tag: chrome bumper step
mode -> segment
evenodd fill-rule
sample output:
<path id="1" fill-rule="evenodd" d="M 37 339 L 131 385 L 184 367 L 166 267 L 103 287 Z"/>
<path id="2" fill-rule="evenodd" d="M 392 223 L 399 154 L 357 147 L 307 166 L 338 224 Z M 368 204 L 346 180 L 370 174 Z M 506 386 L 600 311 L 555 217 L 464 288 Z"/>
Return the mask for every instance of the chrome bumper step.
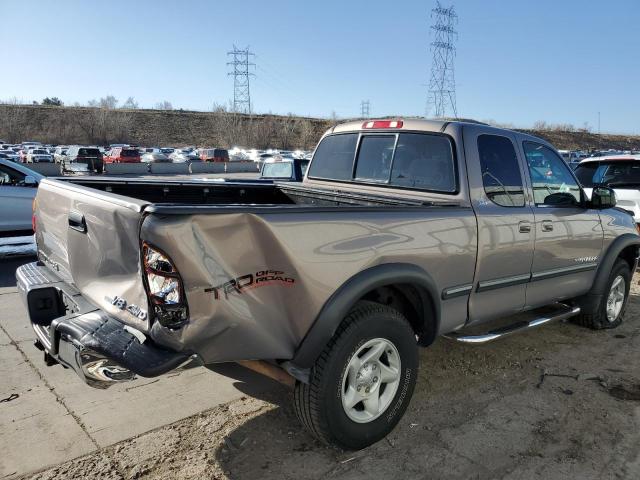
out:
<path id="1" fill-rule="evenodd" d="M 580 307 L 574 307 L 564 304 L 556 304 L 558 308 L 558 312 L 551 315 L 545 315 L 528 320 L 516 322 L 481 334 L 473 335 L 460 331 L 452 332 L 443 337 L 459 342 L 469 344 L 484 344 L 507 336 L 516 333 L 522 332 L 554 322 L 565 320 L 580 313 Z"/>

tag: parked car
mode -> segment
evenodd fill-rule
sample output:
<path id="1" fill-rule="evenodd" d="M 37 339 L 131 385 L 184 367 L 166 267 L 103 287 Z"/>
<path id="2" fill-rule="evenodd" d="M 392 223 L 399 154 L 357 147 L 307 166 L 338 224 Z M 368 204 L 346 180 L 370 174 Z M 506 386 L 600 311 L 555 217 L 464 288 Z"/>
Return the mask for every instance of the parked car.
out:
<path id="1" fill-rule="evenodd" d="M 280 161 L 273 160 L 264 162 L 262 165 L 260 175 L 260 179 L 268 179 L 282 181 L 289 181 L 300 182 L 303 180 L 310 161 L 302 159 L 285 159 Z"/>
<path id="2" fill-rule="evenodd" d="M 594 187 L 605 186 L 612 188 L 615 192 L 618 206 L 632 213 L 640 230 L 640 156 L 623 155 L 619 156 L 594 157 L 582 160 L 575 170 L 575 174 L 584 188 L 586 194 L 589 198 Z"/>
<path id="3" fill-rule="evenodd" d="M 63 163 L 69 147 L 65 146 L 57 146 L 54 150 L 53 154 L 54 160 L 57 163 Z"/>
<path id="4" fill-rule="evenodd" d="M 0 154 L 1 154 L 6 158 L 10 160 L 15 162 L 19 162 L 20 158 L 19 154 L 17 154 L 14 150 L 10 149 L 2 149 L 4 150 L 0 150 Z"/>
<path id="5" fill-rule="evenodd" d="M 53 157 L 48 151 L 42 148 L 29 149 L 26 155 L 26 163 L 54 163 Z"/>
<path id="6" fill-rule="evenodd" d="M 141 162 L 148 163 L 171 163 L 171 159 L 166 155 L 162 153 L 146 153 L 141 156 Z"/>
<path id="7" fill-rule="evenodd" d="M 190 150 L 186 150 L 182 149 L 183 150 L 176 150 L 168 156 L 175 163 L 184 163 L 199 162 L 201 161 L 198 155 L 194 151 Z"/>
<path id="8" fill-rule="evenodd" d="M 229 155 L 228 150 L 220 148 L 215 148 L 211 149 L 200 149 L 200 160 L 208 162 L 229 162 Z"/>
<path id="9" fill-rule="evenodd" d="M 17 281 L 40 349 L 94 386 L 104 387 L 136 376 L 154 377 L 196 360 L 206 364 L 238 360 L 291 386 L 298 419 L 323 442 L 357 450 L 380 440 L 396 426 L 409 404 L 418 375 L 418 347 L 428 347 L 440 334 L 467 344 L 479 344 L 550 322 L 571 318 L 592 329 L 613 328 L 622 323 L 640 246 L 633 217 L 615 206 L 615 194 L 609 187 L 594 187 L 589 201 L 572 172 L 552 146 L 540 138 L 476 123 L 416 120 L 365 120 L 334 126 L 320 140 L 303 183 L 136 180 L 76 177 L 42 180 L 34 204 L 38 261 L 18 268 Z M 535 180 L 529 160 L 542 156 L 552 174 Z M 495 330 L 488 323 L 499 318 L 504 326 Z"/>
<path id="10" fill-rule="evenodd" d="M 104 163 L 140 163 L 141 159 L 139 150 L 135 148 L 125 147 L 114 147 L 107 152 L 104 156 Z"/>
<path id="11" fill-rule="evenodd" d="M 45 177 L 24 166 L 0 157 L 0 235 L 19 235 L 32 233 L 32 206 L 40 180 Z"/>
<path id="12" fill-rule="evenodd" d="M 100 174 L 103 173 L 104 167 L 104 158 L 98 147 L 92 146 L 69 146 L 67 152 L 62 158 L 63 170 L 77 170 L 78 166 L 82 166 L 86 165 L 86 170 Z"/>

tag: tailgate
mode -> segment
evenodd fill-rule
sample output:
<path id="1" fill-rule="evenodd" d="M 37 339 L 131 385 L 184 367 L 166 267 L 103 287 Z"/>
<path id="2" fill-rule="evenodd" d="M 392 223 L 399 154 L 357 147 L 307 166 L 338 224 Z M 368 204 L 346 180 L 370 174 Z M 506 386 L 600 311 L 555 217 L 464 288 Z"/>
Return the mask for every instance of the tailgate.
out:
<path id="1" fill-rule="evenodd" d="M 148 330 L 148 317 L 138 311 L 136 307 L 148 313 L 148 300 L 144 289 L 140 256 L 139 232 L 143 209 L 148 203 L 135 199 L 103 192 L 92 188 L 74 185 L 65 181 L 44 179 L 40 184 L 36 199 L 36 237 L 39 259 L 66 281 L 74 285 L 92 303 L 125 323 L 142 330 Z"/>

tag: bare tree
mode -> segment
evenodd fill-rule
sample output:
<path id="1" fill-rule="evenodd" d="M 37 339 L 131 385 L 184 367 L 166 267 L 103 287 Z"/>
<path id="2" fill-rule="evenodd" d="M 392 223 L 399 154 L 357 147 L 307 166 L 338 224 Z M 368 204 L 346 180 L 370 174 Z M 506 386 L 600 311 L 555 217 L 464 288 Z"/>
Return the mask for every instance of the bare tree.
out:
<path id="1" fill-rule="evenodd" d="M 164 101 L 156 103 L 155 105 L 155 109 L 160 110 L 173 110 L 173 106 L 172 106 L 171 102 L 164 100 Z"/>
<path id="2" fill-rule="evenodd" d="M 100 108 L 107 109 L 114 109 L 117 107 L 118 101 L 113 95 L 108 95 L 99 99 L 98 105 Z"/>
<path id="3" fill-rule="evenodd" d="M 122 104 L 121 108 L 126 109 L 138 109 L 139 107 L 138 103 L 135 101 L 134 97 L 131 96 L 127 98 L 127 100 Z"/>

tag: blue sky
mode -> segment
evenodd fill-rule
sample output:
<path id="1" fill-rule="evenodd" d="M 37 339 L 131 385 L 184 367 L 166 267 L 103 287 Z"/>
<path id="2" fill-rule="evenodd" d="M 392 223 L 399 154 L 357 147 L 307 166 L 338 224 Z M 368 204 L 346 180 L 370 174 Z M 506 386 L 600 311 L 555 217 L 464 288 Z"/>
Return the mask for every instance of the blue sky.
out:
<path id="1" fill-rule="evenodd" d="M 131 95 L 145 108 L 167 99 L 176 108 L 209 110 L 214 103 L 225 104 L 232 98 L 232 78 L 227 75 L 227 53 L 234 43 L 239 47 L 249 46 L 256 54 L 256 78 L 252 80 L 252 98 L 255 112 L 293 113 L 305 115 L 350 117 L 359 115 L 360 100 L 370 99 L 372 115 L 424 115 L 431 54 L 429 50 L 429 12 L 436 0 L 390 2 L 375 0 L 309 2 L 305 1 L 147 0 L 0 0 L 0 55 L 3 67 L 0 77 L 0 99 L 40 100 L 46 96 L 59 96 L 67 105 L 111 94 L 123 101 Z M 586 122 L 596 130 L 600 110 L 602 132 L 639 133 L 640 95 L 638 89 L 640 74 L 640 0 L 613 0 L 605 4 L 582 0 L 458 0 L 454 2 L 459 18 L 458 54 L 455 60 L 459 116 L 526 127 L 538 120 L 582 126 Z"/>

